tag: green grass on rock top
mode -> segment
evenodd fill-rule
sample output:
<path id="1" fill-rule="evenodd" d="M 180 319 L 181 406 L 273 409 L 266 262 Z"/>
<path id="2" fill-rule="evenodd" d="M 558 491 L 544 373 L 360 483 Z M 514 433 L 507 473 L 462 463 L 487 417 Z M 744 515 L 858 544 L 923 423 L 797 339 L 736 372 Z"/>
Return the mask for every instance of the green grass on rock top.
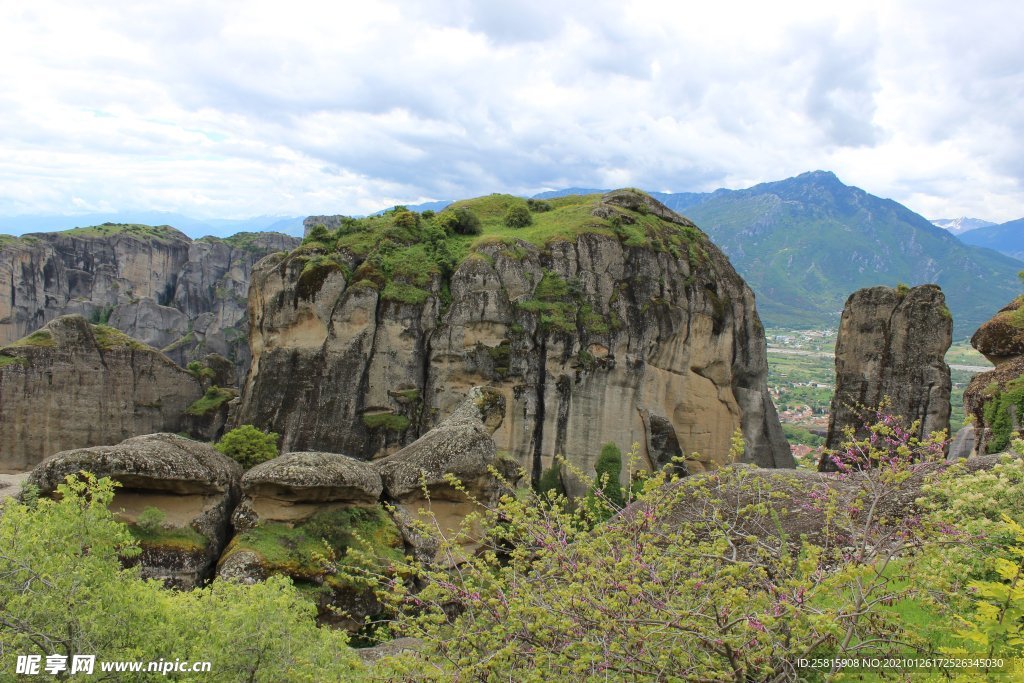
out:
<path id="1" fill-rule="evenodd" d="M 339 267 L 329 256 L 341 251 L 352 255 L 359 264 L 349 281 L 380 290 L 383 299 L 405 304 L 422 304 L 430 295 L 438 277 L 443 283 L 467 257 L 484 257 L 479 250 L 490 245 L 502 245 L 505 255 L 516 260 L 528 255 L 523 243 L 542 249 L 558 241 L 575 241 L 583 234 L 596 234 L 618 239 L 624 246 L 649 248 L 693 261 L 706 259 L 706 237 L 697 228 L 673 223 L 644 210 L 607 205 L 595 216 L 595 211 L 603 202 L 603 195 L 573 195 L 542 201 L 529 201 L 510 195 L 494 194 L 454 203 L 440 213 L 415 214 L 400 206 L 377 216 L 344 219 L 337 231 L 316 225 L 290 257 L 304 260 L 300 296 L 310 296 L 330 271 Z M 510 215 L 521 214 L 523 209 L 530 210 L 530 223 L 521 227 L 509 227 Z M 467 212 L 472 220 L 465 220 Z"/>

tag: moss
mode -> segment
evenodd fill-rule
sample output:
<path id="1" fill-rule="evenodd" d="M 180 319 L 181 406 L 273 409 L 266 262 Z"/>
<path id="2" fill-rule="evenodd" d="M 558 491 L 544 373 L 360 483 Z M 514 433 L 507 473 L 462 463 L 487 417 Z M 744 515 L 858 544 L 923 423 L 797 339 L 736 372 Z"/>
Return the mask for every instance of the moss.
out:
<path id="1" fill-rule="evenodd" d="M 117 329 L 106 325 L 94 325 L 92 328 L 93 334 L 98 347 L 102 350 L 111 350 L 115 348 L 130 348 L 138 350 L 148 349 L 149 347 Z"/>
<path id="2" fill-rule="evenodd" d="M 206 391 L 203 397 L 191 404 L 186 411 L 187 415 L 198 416 L 203 416 L 208 415 L 218 410 L 225 404 L 237 396 L 237 392 L 231 389 L 216 387 L 218 386 L 210 386 Z"/>
<path id="3" fill-rule="evenodd" d="M 510 374 L 511 352 L 511 344 L 507 341 L 502 341 L 499 345 L 494 347 L 484 346 L 492 362 L 495 373 L 500 378 L 506 378 Z"/>
<path id="4" fill-rule="evenodd" d="M 28 362 L 26 358 L 19 356 L 0 354 L 0 368 L 14 365 L 27 366 Z"/>
<path id="5" fill-rule="evenodd" d="M 421 394 L 419 389 L 414 388 L 412 389 L 390 390 L 389 389 L 388 394 L 399 402 L 404 404 L 413 403 L 419 400 Z"/>
<path id="6" fill-rule="evenodd" d="M 164 353 L 169 353 L 185 346 L 192 345 L 196 340 L 195 332 L 191 330 L 184 335 L 162 349 L 160 350 Z"/>
<path id="7" fill-rule="evenodd" d="M 414 305 L 421 305 L 431 296 L 429 292 L 420 288 L 400 282 L 391 281 L 386 284 L 381 294 L 382 299 L 399 303 Z"/>
<path id="8" fill-rule="evenodd" d="M 51 348 L 55 346 L 55 342 L 51 334 L 48 330 L 42 329 L 34 332 L 10 344 L 7 348 L 21 348 L 28 347 Z"/>
<path id="9" fill-rule="evenodd" d="M 363 423 L 368 428 L 372 430 L 377 429 L 384 429 L 399 432 L 405 431 L 409 427 L 410 419 L 403 415 L 385 412 L 378 413 L 367 413 L 362 416 Z"/>
<path id="10" fill-rule="evenodd" d="M 210 542 L 206 537 L 190 527 L 183 527 L 144 529 L 137 524 L 129 524 L 128 528 L 133 537 L 137 539 L 143 547 L 170 549 L 186 552 L 196 552 L 205 550 Z"/>
<path id="11" fill-rule="evenodd" d="M 296 286 L 296 292 L 299 298 L 305 300 L 312 299 L 321 288 L 324 282 L 330 274 L 341 270 L 341 264 L 332 257 L 318 254 L 305 262 Z"/>
<path id="12" fill-rule="evenodd" d="M 612 325 L 610 319 L 595 312 L 589 304 L 585 304 L 579 308 L 579 320 L 584 329 L 591 334 L 601 335 L 608 334 L 611 330 Z"/>
<path id="13" fill-rule="evenodd" d="M 381 570 L 403 559 L 403 541 L 394 523 L 382 508 L 351 507 L 319 512 L 308 520 L 294 526 L 281 523 L 266 523 L 237 535 L 226 550 L 224 557 L 240 551 L 250 551 L 257 555 L 263 567 L 272 572 L 283 573 L 300 580 L 312 580 L 332 575 L 334 567 L 350 564 L 349 550 L 356 547 L 374 557 Z"/>
<path id="14" fill-rule="evenodd" d="M 596 360 L 594 356 L 585 349 L 581 349 L 577 355 L 577 360 L 580 367 L 586 370 L 593 370 L 596 366 Z"/>

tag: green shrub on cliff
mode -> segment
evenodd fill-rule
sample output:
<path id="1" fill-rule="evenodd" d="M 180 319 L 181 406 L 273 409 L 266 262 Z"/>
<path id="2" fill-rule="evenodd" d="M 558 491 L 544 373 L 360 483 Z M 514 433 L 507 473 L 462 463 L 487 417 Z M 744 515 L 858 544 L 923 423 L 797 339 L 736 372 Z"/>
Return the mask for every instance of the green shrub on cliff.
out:
<path id="1" fill-rule="evenodd" d="M 225 434 L 215 447 L 218 451 L 240 463 L 246 469 L 279 456 L 277 443 L 280 435 L 272 432 L 267 433 L 260 430 L 251 425 L 241 425 Z"/>

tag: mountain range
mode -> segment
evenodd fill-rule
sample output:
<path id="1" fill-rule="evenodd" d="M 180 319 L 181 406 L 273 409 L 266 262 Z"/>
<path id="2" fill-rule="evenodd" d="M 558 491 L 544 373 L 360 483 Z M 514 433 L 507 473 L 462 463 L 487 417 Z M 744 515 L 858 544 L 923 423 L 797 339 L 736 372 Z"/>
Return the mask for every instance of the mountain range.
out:
<path id="1" fill-rule="evenodd" d="M 110 223 L 120 224 L 167 225 L 175 227 L 193 239 L 205 236 L 226 237 L 241 232 L 276 232 L 297 236 L 302 236 L 302 223 L 305 216 L 292 217 L 286 216 L 262 216 L 240 219 L 198 219 L 178 213 L 157 211 L 123 211 L 112 213 L 97 213 L 73 215 L 36 215 L 0 216 L 0 232 L 9 231 L 16 235 L 37 232 L 51 232 Z"/>
<path id="2" fill-rule="evenodd" d="M 1018 259 L 1024 260 L 1024 218 L 997 225 L 991 225 L 979 228 L 963 233 L 959 237 L 962 242 L 975 246 L 990 248 Z"/>
<path id="3" fill-rule="evenodd" d="M 855 187 L 844 185 L 832 172 L 814 171 L 781 181 L 764 183 L 742 190 L 721 189 L 707 193 L 651 193 L 657 200 L 694 221 L 723 249 L 757 295 L 760 315 L 767 326 L 835 326 L 847 296 L 857 289 L 867 286 L 936 283 L 943 287 L 954 318 L 954 335 L 963 339 L 1021 291 L 1017 275 L 1024 264 L 1024 219 L 997 226 L 978 219 L 942 219 L 943 228 L 892 200 L 880 198 Z M 131 213 L 132 220 L 153 224 L 172 224 L 190 235 L 208 234 L 221 235 L 242 230 L 272 230 L 302 235 L 302 217 L 262 217 L 240 220 L 196 220 L 176 213 Z M 20 232 L 91 224 L 114 220 L 105 215 L 68 217 L 44 216 L 17 219 Z M 574 187 L 538 193 L 534 199 L 601 193 L 603 189 Z M 418 211 L 443 209 L 450 201 L 437 201 L 407 207 Z M 0 218 L 0 231 L 8 227 L 13 219 Z"/>

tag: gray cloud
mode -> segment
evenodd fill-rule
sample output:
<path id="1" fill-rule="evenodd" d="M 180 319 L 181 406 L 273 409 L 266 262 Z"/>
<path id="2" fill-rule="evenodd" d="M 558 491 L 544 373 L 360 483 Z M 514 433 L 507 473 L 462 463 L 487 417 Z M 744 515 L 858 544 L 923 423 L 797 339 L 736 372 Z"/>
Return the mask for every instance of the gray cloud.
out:
<path id="1" fill-rule="evenodd" d="M 1012 2 L 869 4 L 837 10 L 812 2 L 674 8 L 655 2 L 492 3 L 472 0 L 372 3 L 146 3 L 102 2 L 84 9 L 64 0 L 41 0 L 28 8 L 0 8 L 0 60 L 7 66 L 0 74 L 0 213 L 74 211 L 77 207 L 150 208 L 213 216 L 370 211 L 390 204 L 504 191 L 527 192 L 567 185 L 629 184 L 678 192 L 740 186 L 825 167 L 845 180 L 923 212 L 1006 220 L 1024 215 L 1024 116 L 1018 102 L 1024 83 L 1024 60 L 1017 33 L 1024 11 Z"/>

